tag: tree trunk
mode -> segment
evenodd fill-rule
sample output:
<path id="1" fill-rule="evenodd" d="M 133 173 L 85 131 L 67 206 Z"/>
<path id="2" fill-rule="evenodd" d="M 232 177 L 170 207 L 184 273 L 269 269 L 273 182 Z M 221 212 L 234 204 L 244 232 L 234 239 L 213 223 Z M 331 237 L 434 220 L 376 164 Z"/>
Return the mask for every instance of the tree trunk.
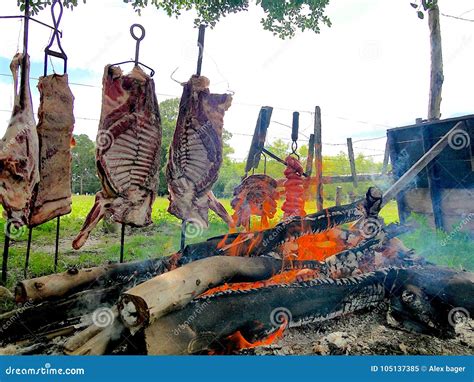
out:
<path id="1" fill-rule="evenodd" d="M 433 120 L 440 119 L 441 115 L 440 109 L 443 80 L 444 82 L 443 69 L 442 50 L 441 35 L 439 13 L 439 9 L 437 4 L 435 4 L 428 10 L 428 21 L 430 32 L 431 62 L 430 87 L 429 97 L 428 120 Z"/>

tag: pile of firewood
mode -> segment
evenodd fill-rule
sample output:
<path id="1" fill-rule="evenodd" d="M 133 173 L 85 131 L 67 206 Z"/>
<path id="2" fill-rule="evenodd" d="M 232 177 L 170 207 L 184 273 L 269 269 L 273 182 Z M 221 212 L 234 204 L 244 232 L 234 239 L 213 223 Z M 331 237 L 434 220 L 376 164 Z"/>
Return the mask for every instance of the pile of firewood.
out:
<path id="1" fill-rule="evenodd" d="M 230 234 L 187 246 L 184 251 L 169 256 L 121 264 L 110 264 L 87 269 L 70 269 L 66 272 L 22 281 L 16 286 L 15 295 L 18 308 L 0 316 L 1 344 L 0 354 L 165 354 L 224 353 L 273 340 L 288 327 L 326 320 L 375 307 L 387 301 L 391 317 L 403 327 L 437 335 L 449 335 L 453 330 L 453 322 L 474 312 L 472 298 L 474 275 L 467 272 L 457 272 L 428 264 L 405 247 L 396 236 L 408 229 L 395 225 L 385 226 L 377 216 L 380 203 L 370 189 L 366 198 L 349 205 L 330 208 L 319 213 L 289 219 L 268 230 Z M 298 259 L 290 249 L 298 238 L 329 232 L 345 249 L 321 260 Z M 340 225 L 352 221 L 358 222 L 347 229 Z M 459 308 L 454 316 L 453 307 Z"/>

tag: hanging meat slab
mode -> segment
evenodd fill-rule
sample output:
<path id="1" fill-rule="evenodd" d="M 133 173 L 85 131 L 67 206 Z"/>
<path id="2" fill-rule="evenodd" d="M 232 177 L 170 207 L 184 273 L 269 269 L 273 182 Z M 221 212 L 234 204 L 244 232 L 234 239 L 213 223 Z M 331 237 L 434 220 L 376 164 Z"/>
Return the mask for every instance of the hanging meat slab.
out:
<path id="1" fill-rule="evenodd" d="M 157 189 L 160 159 L 160 152 L 162 133 L 158 102 L 155 93 L 154 81 L 137 66 L 130 73 L 124 76 L 120 68 L 108 65 L 105 69 L 103 79 L 103 94 L 101 118 L 97 138 L 96 158 L 98 175 L 102 184 L 102 190 L 96 194 L 95 204 L 89 213 L 79 234 L 73 242 L 73 246 L 76 250 L 84 244 L 91 231 L 107 212 L 111 214 L 112 219 L 117 222 L 137 227 L 145 226 L 151 224 L 151 212 Z"/>
<path id="2" fill-rule="evenodd" d="M 38 86 L 40 94 L 40 106 L 38 112 L 39 122 L 37 128 L 39 143 L 40 180 L 35 195 L 33 210 L 29 226 L 36 226 L 57 217 L 71 213 L 71 163 L 72 159 L 71 150 L 72 135 L 74 124 L 73 106 L 74 98 L 68 84 L 68 76 L 54 74 L 40 78 Z"/>
<path id="3" fill-rule="evenodd" d="M 7 219 L 16 227 L 29 224 L 29 218 L 33 191 L 39 180 L 38 162 L 39 156 L 39 146 L 29 84 L 29 72 L 30 66 L 29 57 L 21 54 L 15 54 L 10 66 L 14 81 L 14 105 L 12 115 L 4 137 L 0 141 L 0 202 L 4 208 Z M 20 67 L 22 80 L 20 82 L 23 86 L 18 87 L 18 76 Z"/>
<path id="4" fill-rule="evenodd" d="M 222 162 L 222 153 L 223 145 L 222 138 L 224 112 L 231 106 L 232 98 L 229 94 L 211 94 L 209 90 L 209 80 L 202 76 L 193 76 L 184 86 L 176 128 L 169 153 L 169 159 L 166 172 L 170 203 L 168 211 L 180 219 L 207 227 L 208 223 L 208 209 L 211 208 L 228 223 L 232 220 L 225 211 L 224 207 L 210 193 L 213 185 L 217 179 Z"/>
<path id="5" fill-rule="evenodd" d="M 250 228 L 250 219 L 251 215 L 261 216 L 262 220 L 262 228 L 268 228 L 268 220 L 273 218 L 277 209 L 277 202 L 279 195 L 277 189 L 277 181 L 265 174 L 257 174 L 246 177 L 234 190 L 234 197 L 230 204 L 235 211 L 232 217 L 236 226 L 242 226 L 249 230 Z"/>

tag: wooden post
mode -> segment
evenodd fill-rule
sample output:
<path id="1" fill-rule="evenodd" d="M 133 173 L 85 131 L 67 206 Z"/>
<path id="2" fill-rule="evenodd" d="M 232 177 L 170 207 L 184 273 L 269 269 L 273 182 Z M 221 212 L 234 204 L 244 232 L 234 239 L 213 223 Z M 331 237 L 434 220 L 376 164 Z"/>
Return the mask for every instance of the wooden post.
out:
<path id="1" fill-rule="evenodd" d="M 439 14 L 439 8 L 435 1 L 428 11 L 428 23 L 430 31 L 431 62 L 430 85 L 429 97 L 428 116 L 428 120 L 439 119 L 441 115 L 440 110 L 442 87 L 444 81 L 442 51 L 441 36 Z"/>
<path id="2" fill-rule="evenodd" d="M 384 154 L 383 164 L 381 173 L 384 175 L 387 173 L 387 169 L 389 160 L 389 150 L 388 137 L 387 139 Z"/>
<path id="3" fill-rule="evenodd" d="M 310 134 L 310 136 L 308 146 L 308 152 L 306 166 L 306 171 L 305 171 L 309 178 L 312 174 L 314 157 L 314 134 Z M 309 183 L 310 179 L 308 179 Z"/>
<path id="4" fill-rule="evenodd" d="M 356 189 L 358 185 L 357 180 L 357 175 L 356 171 L 355 160 L 352 142 L 352 138 L 347 138 L 348 153 L 350 164 L 351 169 L 351 173 L 353 180 L 353 184 Z"/>
<path id="5" fill-rule="evenodd" d="M 315 109 L 314 128 L 314 147 L 315 169 L 316 191 L 316 208 L 318 212 L 323 210 L 323 192 L 322 169 L 322 132 L 321 111 L 320 107 L 316 105 Z"/>
<path id="6" fill-rule="evenodd" d="M 337 206 L 341 206 L 342 196 L 342 188 L 341 186 L 337 186 L 336 188 L 335 205 Z"/>
<path id="7" fill-rule="evenodd" d="M 433 211 L 434 221 L 436 229 L 444 230 L 443 213 L 441 204 L 442 198 L 441 190 L 436 179 L 438 178 L 438 169 L 436 163 L 436 157 L 431 162 L 427 164 L 426 168 L 426 172 L 428 187 L 430 193 Z M 431 136 L 430 135 L 429 129 L 426 125 L 422 127 L 422 139 L 423 153 L 425 154 L 430 149 L 429 145 Z"/>

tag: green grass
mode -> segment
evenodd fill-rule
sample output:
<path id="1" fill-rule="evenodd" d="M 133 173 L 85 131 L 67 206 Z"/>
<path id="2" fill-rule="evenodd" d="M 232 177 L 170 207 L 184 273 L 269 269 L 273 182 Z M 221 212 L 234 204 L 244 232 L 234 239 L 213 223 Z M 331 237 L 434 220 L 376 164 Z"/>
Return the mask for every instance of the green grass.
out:
<path id="1" fill-rule="evenodd" d="M 92 233 L 90 239 L 79 252 L 72 249 L 71 242 L 81 227 L 85 217 L 92 207 L 94 200 L 94 196 L 73 196 L 72 213 L 61 218 L 61 233 L 59 263 L 59 272 L 72 266 L 83 267 L 95 266 L 108 261 L 118 261 L 120 248 L 120 230 L 111 233 L 101 222 Z M 152 213 L 153 225 L 149 227 L 131 229 L 127 227 L 127 234 L 125 242 L 125 261 L 144 259 L 171 254 L 179 248 L 181 222 L 167 212 L 168 202 L 167 198 L 157 198 Z M 408 247 L 416 249 L 418 253 L 437 263 L 474 270 L 474 265 L 470 255 L 474 252 L 473 243 L 463 234 L 455 234 L 444 247 L 440 244 L 447 238 L 445 233 L 434 231 L 418 219 L 421 228 L 414 233 L 404 235 L 403 240 Z M 27 277 L 31 277 L 53 273 L 53 264 L 56 221 L 51 221 L 34 229 L 29 269 Z M 23 274 L 28 230 L 24 230 L 21 236 L 11 242 L 9 261 L 9 280 L 7 286 L 11 287 L 19 280 L 24 278 Z M 227 227 L 214 213 L 210 212 L 208 229 L 200 231 L 199 235 L 188 239 L 187 243 L 198 242 L 227 232 Z M 387 224 L 398 221 L 397 204 L 393 202 L 386 205 L 380 214 Z M 315 212 L 315 203 L 309 202 L 306 207 L 306 213 Z M 230 200 L 222 200 L 223 205 L 231 212 Z M 281 210 L 274 219 L 275 223 L 281 219 Z M 335 203 L 327 200 L 325 208 Z M 3 246 L 4 236 L 0 234 L 0 242 Z M 3 218 L 0 222 L 0 229 L 4 228 Z M 256 218 L 253 224 L 257 224 Z"/>

